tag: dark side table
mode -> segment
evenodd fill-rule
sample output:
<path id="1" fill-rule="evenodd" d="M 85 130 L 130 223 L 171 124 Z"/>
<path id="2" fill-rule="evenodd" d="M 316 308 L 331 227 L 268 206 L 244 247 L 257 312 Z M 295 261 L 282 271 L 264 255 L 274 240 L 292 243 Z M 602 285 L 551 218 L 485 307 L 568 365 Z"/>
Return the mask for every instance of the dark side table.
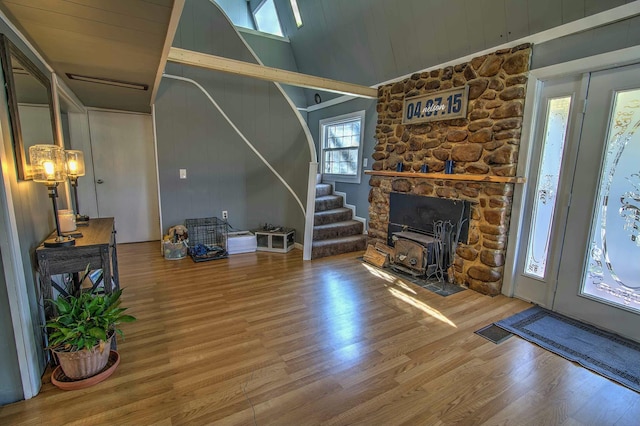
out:
<path id="1" fill-rule="evenodd" d="M 52 281 L 51 276 L 59 274 L 73 273 L 75 290 L 80 291 L 79 273 L 83 271 L 89 266 L 89 270 L 102 270 L 102 279 L 94 283 L 94 289 L 102 284 L 105 293 L 110 293 L 120 288 L 119 283 L 114 218 L 100 218 L 89 220 L 87 225 L 78 229 L 83 236 L 75 239 L 75 245 L 63 247 L 45 247 L 41 244 L 36 250 L 41 293 L 45 302 L 45 318 L 49 319 L 56 315 L 51 304 L 45 301 L 53 299 L 53 287 L 63 294 L 67 291 Z"/>

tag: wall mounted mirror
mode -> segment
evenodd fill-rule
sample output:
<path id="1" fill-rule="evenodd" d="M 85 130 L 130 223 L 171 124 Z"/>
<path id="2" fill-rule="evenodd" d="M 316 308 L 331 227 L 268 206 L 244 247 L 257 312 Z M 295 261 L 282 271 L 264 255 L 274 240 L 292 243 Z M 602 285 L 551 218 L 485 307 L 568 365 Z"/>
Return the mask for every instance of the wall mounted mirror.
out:
<path id="1" fill-rule="evenodd" d="M 56 137 L 57 133 L 50 80 L 40 69 L 3 34 L 0 34 L 0 59 L 4 76 L 8 107 L 16 166 L 19 179 L 27 180 L 31 179 L 29 167 L 29 147 L 36 144 L 60 144 Z"/>

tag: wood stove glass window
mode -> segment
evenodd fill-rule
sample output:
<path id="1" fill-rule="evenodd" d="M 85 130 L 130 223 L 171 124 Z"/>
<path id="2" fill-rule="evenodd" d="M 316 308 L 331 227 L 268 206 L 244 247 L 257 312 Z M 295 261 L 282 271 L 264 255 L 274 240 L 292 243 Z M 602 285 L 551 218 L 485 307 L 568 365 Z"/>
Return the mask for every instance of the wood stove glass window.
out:
<path id="1" fill-rule="evenodd" d="M 360 171 L 359 167 L 362 157 L 362 143 L 365 111 L 361 111 L 353 113 L 326 119 L 320 121 L 320 139 L 322 143 L 322 162 L 321 169 L 323 176 L 322 180 L 353 183 L 360 183 Z"/>

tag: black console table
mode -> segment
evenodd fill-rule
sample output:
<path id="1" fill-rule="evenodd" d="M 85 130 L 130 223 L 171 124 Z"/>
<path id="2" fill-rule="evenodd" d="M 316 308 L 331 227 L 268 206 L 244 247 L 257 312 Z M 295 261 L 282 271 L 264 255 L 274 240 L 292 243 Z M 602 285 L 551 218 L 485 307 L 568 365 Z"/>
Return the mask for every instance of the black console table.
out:
<path id="1" fill-rule="evenodd" d="M 110 293 L 120 288 L 119 283 L 114 218 L 100 218 L 88 220 L 88 226 L 84 226 L 79 229 L 83 236 L 75 239 L 75 245 L 63 247 L 45 247 L 41 244 L 36 250 L 41 292 L 45 301 L 53 299 L 53 285 L 62 293 L 67 292 L 52 282 L 51 275 L 70 273 L 74 274 L 74 283 L 78 291 L 81 284 L 78 279 L 79 272 L 84 271 L 88 264 L 90 270 L 102 269 L 102 279 L 94 284 L 94 288 L 101 284 L 105 293 Z M 50 318 L 56 312 L 47 312 L 45 307 L 45 318 Z M 45 303 L 45 306 L 51 308 L 49 303 Z M 54 233 L 49 238 L 54 237 Z"/>

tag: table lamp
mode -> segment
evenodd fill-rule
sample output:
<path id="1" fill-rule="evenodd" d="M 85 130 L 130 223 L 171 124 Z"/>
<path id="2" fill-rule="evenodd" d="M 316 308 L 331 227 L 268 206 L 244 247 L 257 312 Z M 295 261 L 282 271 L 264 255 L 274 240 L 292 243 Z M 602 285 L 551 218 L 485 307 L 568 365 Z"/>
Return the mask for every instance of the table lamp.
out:
<path id="1" fill-rule="evenodd" d="M 78 186 L 78 177 L 85 175 L 85 165 L 83 152 L 79 150 L 66 150 L 65 153 L 68 177 L 73 188 L 75 205 L 76 222 L 80 221 L 85 222 L 89 220 L 88 216 L 82 215 L 80 213 L 77 188 Z"/>
<path id="2" fill-rule="evenodd" d="M 71 237 L 62 235 L 58 215 L 57 199 L 58 195 L 57 191 L 57 187 L 60 182 L 66 181 L 67 175 L 65 156 L 64 150 L 56 145 L 44 144 L 39 144 L 30 147 L 29 152 L 32 176 L 35 182 L 44 183 L 48 188 L 54 211 L 54 217 L 57 236 L 44 241 L 44 247 L 53 247 L 70 246 L 75 245 L 75 239 Z"/>

